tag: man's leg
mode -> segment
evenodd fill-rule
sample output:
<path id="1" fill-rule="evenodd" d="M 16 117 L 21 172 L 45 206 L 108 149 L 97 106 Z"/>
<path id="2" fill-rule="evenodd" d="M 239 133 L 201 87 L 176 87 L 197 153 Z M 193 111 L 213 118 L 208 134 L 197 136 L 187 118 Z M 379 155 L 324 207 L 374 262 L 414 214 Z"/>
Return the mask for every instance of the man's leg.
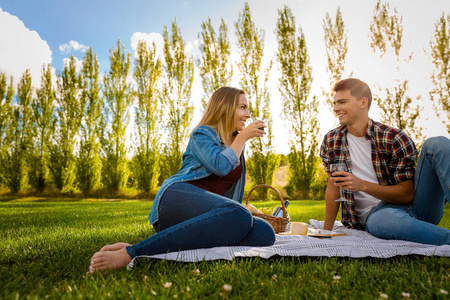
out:
<path id="1" fill-rule="evenodd" d="M 426 244 L 439 245 L 450 244 L 450 230 L 442 228 L 428 222 L 419 220 L 412 215 L 412 206 L 408 206 L 388 204 L 383 204 L 374 209 L 367 219 L 366 224 L 366 230 L 371 234 L 382 239 L 397 240 L 403 240 Z"/>
<path id="2" fill-rule="evenodd" d="M 446 198 L 450 199 L 450 139 L 443 137 L 433 137 L 425 141 L 421 151 L 416 169 L 414 188 L 415 190 L 413 204 L 413 215 L 420 220 L 428 222 L 437 225 L 440 221 L 442 217 Z"/>
<path id="3" fill-rule="evenodd" d="M 414 186 L 415 190 L 413 204 L 409 206 L 393 205 L 384 203 L 375 208 L 366 221 L 366 230 L 375 236 L 386 239 L 397 239 L 437 245 L 450 244 L 450 230 L 438 227 L 437 225 L 440 221 L 443 215 L 445 199 L 450 197 L 450 140 L 444 137 L 435 137 L 427 140 L 424 144 L 421 151 L 416 169 Z"/>

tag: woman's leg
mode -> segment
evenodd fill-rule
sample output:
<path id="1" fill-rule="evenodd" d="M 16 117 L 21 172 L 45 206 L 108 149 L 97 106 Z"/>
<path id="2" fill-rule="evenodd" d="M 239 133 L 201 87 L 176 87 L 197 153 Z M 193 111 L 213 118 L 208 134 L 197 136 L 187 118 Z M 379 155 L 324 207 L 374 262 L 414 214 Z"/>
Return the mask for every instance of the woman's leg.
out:
<path id="1" fill-rule="evenodd" d="M 166 192 L 161 202 L 159 214 L 160 220 L 154 226 L 156 232 L 161 231 L 202 214 L 206 213 L 212 210 L 216 207 L 218 198 L 228 201 L 232 201 L 232 205 L 236 205 L 236 202 L 224 197 L 208 192 L 186 183 L 182 183 L 172 188 Z M 275 241 L 275 233 L 271 225 L 266 221 L 260 218 L 253 217 L 252 227 L 246 236 L 236 245 L 245 246 L 265 246 L 272 245 Z M 201 201 L 195 205 L 192 205 L 194 201 Z M 180 211 L 180 207 L 184 208 Z"/>
<path id="2" fill-rule="evenodd" d="M 255 221 L 248 209 L 235 201 L 203 190 L 187 183 L 179 183 L 171 186 L 165 193 L 161 201 L 159 227 L 161 231 L 136 245 L 127 247 L 130 256 L 159 254 L 174 251 L 236 245 L 242 241 L 244 245 L 259 246 L 265 246 L 273 244 L 275 236 L 272 228 L 262 220 Z"/>
<path id="3" fill-rule="evenodd" d="M 420 220 L 428 222 L 437 225 L 440 221 L 443 215 L 445 200 L 450 198 L 450 140 L 444 137 L 433 137 L 425 141 L 421 151 L 416 169 L 415 178 L 415 191 L 413 205 L 413 214 Z"/>
<path id="4" fill-rule="evenodd" d="M 251 229 L 247 235 L 238 243 L 233 246 L 270 246 L 274 244 L 276 239 L 274 230 L 272 226 L 265 220 L 258 217 L 253 217 L 253 225 Z"/>
<path id="5" fill-rule="evenodd" d="M 450 230 L 438 227 L 439 226 L 418 219 L 413 216 L 411 206 L 405 206 L 388 204 L 384 204 L 376 207 L 368 217 L 366 223 L 366 230 L 371 234 L 377 237 L 384 239 L 403 240 L 427 244 L 439 245 L 450 244 Z"/>
<path id="6" fill-rule="evenodd" d="M 187 183 L 175 183 L 166 190 L 159 204 L 159 220 L 154 224 L 154 228 L 157 233 L 178 224 L 209 212 L 225 203 L 232 200 L 207 191 Z M 237 203 L 234 200 L 230 205 Z"/>
<path id="7" fill-rule="evenodd" d="M 165 253 L 173 251 L 236 245 L 247 246 L 265 246 L 272 245 L 275 241 L 275 234 L 273 228 L 264 220 L 252 217 L 250 212 L 245 207 L 233 200 L 208 192 L 189 184 L 179 183 L 171 186 L 165 193 L 161 201 L 159 214 L 160 218 L 155 227 L 156 234 L 133 246 L 128 246 L 117 251 L 103 251 L 95 253 L 92 259 L 92 271 L 98 270 L 102 271 L 114 268 L 125 267 L 136 255 L 151 255 Z"/>

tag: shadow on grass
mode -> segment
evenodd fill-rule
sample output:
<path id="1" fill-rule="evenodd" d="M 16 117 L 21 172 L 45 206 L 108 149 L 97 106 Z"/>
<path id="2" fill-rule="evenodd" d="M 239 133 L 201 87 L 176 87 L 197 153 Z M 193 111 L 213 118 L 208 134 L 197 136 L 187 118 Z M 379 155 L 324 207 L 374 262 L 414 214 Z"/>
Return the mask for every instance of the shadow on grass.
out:
<path id="1" fill-rule="evenodd" d="M 0 227 L 4 229 L 2 234 L 20 234 L 29 228 L 38 233 L 45 232 L 52 229 L 60 231 L 65 228 L 68 230 L 71 228 L 97 228 L 99 229 L 135 223 L 137 224 L 144 223 L 148 224 L 147 217 L 151 209 L 151 203 L 145 202 L 130 203 L 122 202 L 110 202 L 102 203 L 94 202 L 90 203 L 78 202 L 49 203 L 23 202 L 19 203 L 7 203 L 4 207 L 0 206 L 0 211 L 3 211 L 0 221 Z"/>
<path id="2" fill-rule="evenodd" d="M 112 198 L 74 198 L 66 197 L 68 198 L 60 197 L 30 197 L 0 197 L 0 203 L 4 203 L 17 202 L 24 203 L 28 202 L 32 203 L 59 202 L 65 202 L 69 203 L 74 202 L 115 202 L 136 201 L 141 201 L 152 202 L 152 199 L 138 198 L 134 199 Z"/>
<path id="3" fill-rule="evenodd" d="M 50 188 L 43 191 L 37 191 L 33 189 L 17 192 L 11 192 L 8 190 L 0 189 L 0 202 L 21 201 L 50 201 L 54 202 L 61 201 L 81 201 L 85 199 L 97 199 L 101 201 L 114 201 L 137 200 L 141 200 L 152 201 L 156 195 L 156 191 L 147 192 L 141 191 L 131 188 L 119 191 L 113 191 L 103 188 L 96 189 L 86 194 L 79 191 L 75 191 L 67 193 L 64 193 L 57 189 L 53 188 Z"/>
<path id="4" fill-rule="evenodd" d="M 79 202 L 84 201 L 84 198 L 54 198 L 34 197 L 0 197 L 0 202 L 21 202 L 23 203 L 28 202 L 32 203 L 41 202 Z"/>

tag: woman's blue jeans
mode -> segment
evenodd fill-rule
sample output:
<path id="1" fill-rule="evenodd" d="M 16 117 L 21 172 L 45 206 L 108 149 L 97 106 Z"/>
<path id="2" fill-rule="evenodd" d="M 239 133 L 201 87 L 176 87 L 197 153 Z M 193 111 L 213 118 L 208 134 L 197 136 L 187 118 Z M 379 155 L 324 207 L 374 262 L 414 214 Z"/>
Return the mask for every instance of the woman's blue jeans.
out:
<path id="1" fill-rule="evenodd" d="M 230 199 L 207 191 L 187 183 L 175 183 L 168 188 L 161 199 L 159 209 L 159 220 L 154 224 L 154 228 L 157 233 L 135 245 L 126 248 L 131 258 L 140 255 L 152 255 L 184 250 L 222 246 L 269 246 L 275 243 L 275 232 L 269 223 L 262 219 L 252 216 L 249 210 L 239 203 Z"/>
<path id="2" fill-rule="evenodd" d="M 382 202 L 374 209 L 368 217 L 366 223 L 366 230 L 373 235 L 385 239 L 395 239 L 404 240 L 427 244 L 439 245 L 450 244 L 450 230 L 443 228 L 437 226 L 442 218 L 444 210 L 445 199 L 450 200 L 450 140 L 445 137 L 433 137 L 424 142 L 418 161 L 415 174 L 414 187 L 414 198 L 412 204 L 406 206 L 389 204 Z"/>

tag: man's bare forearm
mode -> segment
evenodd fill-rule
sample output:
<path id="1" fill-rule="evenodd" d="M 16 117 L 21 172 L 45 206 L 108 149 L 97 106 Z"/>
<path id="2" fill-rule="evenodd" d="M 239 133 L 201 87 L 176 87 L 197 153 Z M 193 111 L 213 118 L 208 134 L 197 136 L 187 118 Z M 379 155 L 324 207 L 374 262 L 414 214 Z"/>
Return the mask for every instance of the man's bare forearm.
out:
<path id="1" fill-rule="evenodd" d="M 414 194 L 413 180 L 408 180 L 394 185 L 386 186 L 366 181 L 359 178 L 348 172 L 338 171 L 334 172 L 335 176 L 343 176 L 341 177 L 330 177 L 330 183 L 336 187 L 342 186 L 341 187 L 346 190 L 350 190 L 354 192 L 361 191 L 366 193 L 381 200 L 389 203 L 406 205 L 412 202 Z M 339 183 L 335 182 L 339 180 Z"/>
<path id="2" fill-rule="evenodd" d="M 329 181 L 329 183 L 326 190 L 325 197 L 326 205 L 325 220 L 323 229 L 328 230 L 332 230 L 335 221 L 337 216 L 340 204 L 340 202 L 336 202 L 335 200 L 339 198 L 339 189 L 334 186 L 333 187 L 333 183 Z"/>
<path id="3" fill-rule="evenodd" d="M 414 188 L 412 179 L 395 185 L 387 186 L 383 186 L 378 184 L 365 181 L 362 186 L 361 192 L 362 191 L 372 196 L 389 203 L 398 204 L 402 204 L 406 205 L 411 203 L 413 199 Z"/>

